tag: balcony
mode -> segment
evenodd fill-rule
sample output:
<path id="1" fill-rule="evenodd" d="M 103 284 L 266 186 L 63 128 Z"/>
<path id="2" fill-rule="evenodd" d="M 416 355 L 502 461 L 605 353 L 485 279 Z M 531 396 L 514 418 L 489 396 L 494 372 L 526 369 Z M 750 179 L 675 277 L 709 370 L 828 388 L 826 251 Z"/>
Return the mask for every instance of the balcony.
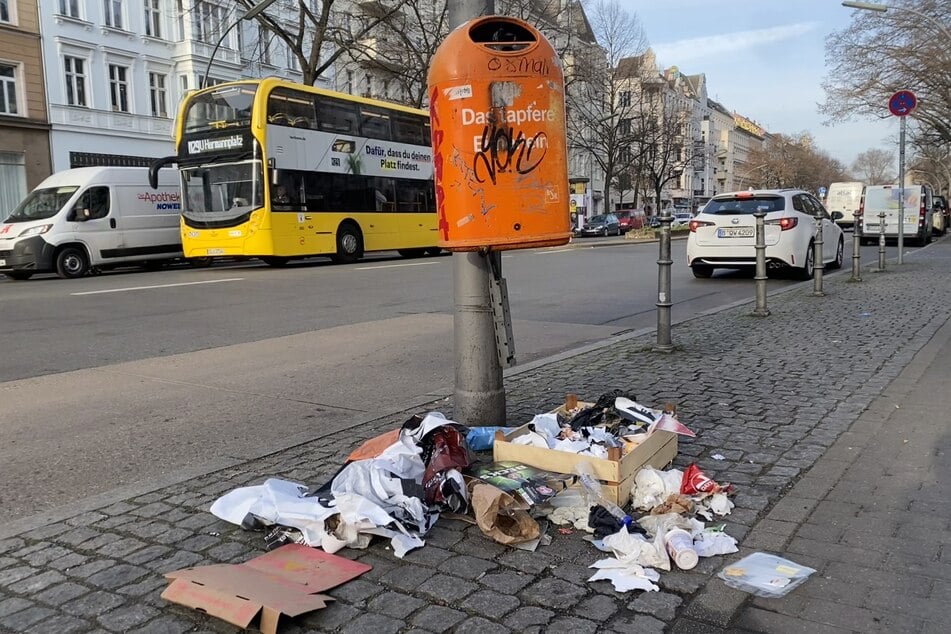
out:
<path id="1" fill-rule="evenodd" d="M 166 141 L 171 139 L 173 120 L 142 115 L 69 106 L 58 104 L 50 104 L 50 123 L 61 129 L 66 128 L 82 132 L 94 130 L 108 135 L 146 137 Z"/>
<path id="2" fill-rule="evenodd" d="M 171 57 L 175 61 L 181 61 L 190 58 L 197 58 L 205 62 L 210 58 L 214 48 L 214 44 L 210 44 L 196 40 L 184 40 L 174 44 Z M 241 68 L 242 64 L 240 52 L 226 47 L 227 41 L 215 53 L 215 64 L 230 65 L 237 69 Z"/>

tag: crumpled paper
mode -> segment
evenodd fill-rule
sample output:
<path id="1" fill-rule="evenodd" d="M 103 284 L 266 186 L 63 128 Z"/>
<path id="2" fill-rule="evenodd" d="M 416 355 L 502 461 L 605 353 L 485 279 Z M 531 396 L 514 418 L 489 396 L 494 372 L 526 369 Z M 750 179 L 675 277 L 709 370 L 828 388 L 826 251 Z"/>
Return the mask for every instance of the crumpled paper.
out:
<path id="1" fill-rule="evenodd" d="M 625 564 L 614 558 L 608 558 L 597 561 L 589 567 L 599 569 L 588 581 L 607 580 L 611 581 L 615 590 L 619 592 L 626 592 L 632 590 L 659 591 L 659 587 L 653 583 L 659 580 L 660 576 L 656 571 L 644 568 L 636 564 Z"/>
<path id="2" fill-rule="evenodd" d="M 581 504 L 583 505 L 559 507 L 548 513 L 548 518 L 552 523 L 560 525 L 571 524 L 575 529 L 593 532 L 588 522 L 590 512 L 587 504 Z"/>
<path id="3" fill-rule="evenodd" d="M 721 531 L 713 531 L 705 530 L 695 537 L 693 546 L 699 557 L 707 557 L 738 552 L 736 539 L 729 535 Z"/>
<path id="4" fill-rule="evenodd" d="M 730 514 L 735 504 L 729 499 L 726 493 L 719 492 L 705 497 L 697 502 L 697 506 L 696 510 L 697 514 L 710 521 L 716 516 L 721 517 Z"/>
<path id="5" fill-rule="evenodd" d="M 471 504 L 477 524 L 486 536 L 501 544 L 509 545 L 529 542 L 540 537 L 540 529 L 538 523 L 518 504 L 512 496 L 489 484 L 474 484 L 471 494 Z"/>
<path id="6" fill-rule="evenodd" d="M 681 494 L 670 494 L 664 502 L 655 507 L 650 511 L 652 515 L 658 515 L 670 513 L 682 514 L 691 513 L 694 508 L 694 502 L 688 497 Z"/>
<path id="7" fill-rule="evenodd" d="M 635 509 L 649 511 L 666 500 L 672 494 L 679 494 L 683 477 L 683 472 L 676 469 L 671 469 L 667 471 L 661 471 L 649 466 L 639 470 L 634 479 L 631 503 Z"/>
<path id="8" fill-rule="evenodd" d="M 638 519 L 637 522 L 650 536 L 664 535 L 672 529 L 677 528 L 685 530 L 695 536 L 704 530 L 704 524 L 694 518 L 686 517 L 676 513 L 669 513 L 660 515 L 646 515 Z"/>
<path id="9" fill-rule="evenodd" d="M 604 547 L 614 554 L 616 559 L 625 564 L 634 564 L 646 567 L 654 567 L 670 571 L 670 559 L 663 541 L 663 535 L 656 535 L 653 541 L 649 541 L 639 534 L 631 534 L 625 525 L 616 533 L 604 537 L 602 541 Z"/>

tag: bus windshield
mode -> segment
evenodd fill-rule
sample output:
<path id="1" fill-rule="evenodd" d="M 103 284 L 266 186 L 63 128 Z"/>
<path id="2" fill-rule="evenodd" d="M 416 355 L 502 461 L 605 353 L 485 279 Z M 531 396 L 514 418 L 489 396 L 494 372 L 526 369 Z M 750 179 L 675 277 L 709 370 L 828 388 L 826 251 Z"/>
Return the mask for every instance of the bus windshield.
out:
<path id="1" fill-rule="evenodd" d="M 235 127 L 248 127 L 251 121 L 252 109 L 257 86 L 253 84 L 242 84 L 224 87 L 192 96 L 185 114 L 184 133 L 191 133 Z"/>
<path id="2" fill-rule="evenodd" d="M 183 215 L 189 220 L 199 223 L 223 226 L 228 223 L 238 220 L 263 205 L 263 170 L 261 161 L 253 160 L 244 162 L 213 164 L 203 166 L 182 168 Z"/>
<path id="3" fill-rule="evenodd" d="M 14 210 L 4 222 L 8 223 L 23 222 L 46 219 L 53 217 L 61 210 L 77 190 L 79 186 L 60 186 L 62 187 L 46 188 L 32 191 Z"/>

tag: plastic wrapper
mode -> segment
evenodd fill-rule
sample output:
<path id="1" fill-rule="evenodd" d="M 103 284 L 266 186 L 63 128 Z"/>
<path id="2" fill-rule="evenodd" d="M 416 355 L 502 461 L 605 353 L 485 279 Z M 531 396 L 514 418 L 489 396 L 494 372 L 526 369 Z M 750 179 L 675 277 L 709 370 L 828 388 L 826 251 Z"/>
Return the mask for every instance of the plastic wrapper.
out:
<path id="1" fill-rule="evenodd" d="M 769 553 L 757 552 L 743 558 L 720 571 L 717 576 L 729 586 L 749 593 L 759 597 L 770 598 L 780 598 L 805 581 L 815 570 Z"/>
<path id="2" fill-rule="evenodd" d="M 683 474 L 682 483 L 680 489 L 680 493 L 687 495 L 710 494 L 721 492 L 726 492 L 732 490 L 732 485 L 727 484 L 722 486 L 703 473 L 695 464 L 691 464 Z"/>

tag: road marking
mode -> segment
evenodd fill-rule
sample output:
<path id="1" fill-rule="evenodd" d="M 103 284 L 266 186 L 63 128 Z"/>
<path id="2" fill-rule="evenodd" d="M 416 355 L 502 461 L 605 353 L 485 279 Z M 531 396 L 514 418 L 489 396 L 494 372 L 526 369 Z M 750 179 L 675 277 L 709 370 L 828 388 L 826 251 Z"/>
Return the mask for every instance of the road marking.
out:
<path id="1" fill-rule="evenodd" d="M 246 278 L 228 278 L 224 279 L 199 281 L 180 283 L 145 286 L 131 287 L 72 293 L 70 295 L 77 296 L 124 292 L 131 291 L 144 290 L 175 287 L 204 284 L 220 283 L 227 282 L 243 281 Z"/>
<path id="2" fill-rule="evenodd" d="M 437 264 L 437 262 L 421 262 L 417 263 L 393 264 L 389 265 L 369 266 L 359 267 L 355 267 L 355 270 L 373 270 L 378 269 L 393 268 L 413 266 L 419 266 Z"/>
<path id="3" fill-rule="evenodd" d="M 543 254 L 556 253 L 560 253 L 572 251 L 575 250 L 572 248 L 563 248 L 565 249 L 545 250 L 541 250 L 536 253 Z"/>

